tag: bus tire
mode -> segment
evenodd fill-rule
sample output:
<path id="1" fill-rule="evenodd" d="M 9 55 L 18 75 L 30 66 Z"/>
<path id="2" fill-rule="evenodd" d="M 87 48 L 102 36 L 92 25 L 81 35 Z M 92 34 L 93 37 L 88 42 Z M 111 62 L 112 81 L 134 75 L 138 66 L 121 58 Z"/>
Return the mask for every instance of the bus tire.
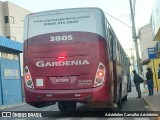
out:
<path id="1" fill-rule="evenodd" d="M 76 107 L 76 102 L 74 102 L 68 101 L 70 102 L 64 101 L 60 101 L 62 102 L 58 102 L 58 107 L 61 112 L 74 111 L 75 111 Z"/>
<path id="2" fill-rule="evenodd" d="M 127 95 L 125 96 L 124 96 L 123 100 L 126 101 L 127 101 L 128 97 L 127 99 Z"/>
<path id="3" fill-rule="evenodd" d="M 118 105 L 118 110 L 121 110 L 122 106 L 122 89 L 120 84 L 119 96 Z"/>

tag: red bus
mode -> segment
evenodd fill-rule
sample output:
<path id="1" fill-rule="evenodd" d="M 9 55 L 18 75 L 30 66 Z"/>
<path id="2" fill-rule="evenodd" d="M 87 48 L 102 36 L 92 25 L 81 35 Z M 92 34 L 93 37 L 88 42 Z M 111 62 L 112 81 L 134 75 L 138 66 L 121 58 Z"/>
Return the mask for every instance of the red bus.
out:
<path id="1" fill-rule="evenodd" d="M 118 105 L 121 106 L 121 101 L 127 99 L 128 88 L 130 79 L 129 78 L 129 61 L 111 26 L 107 20 L 102 10 L 98 8 L 73 8 L 71 9 L 54 10 L 35 13 L 27 15 L 25 19 L 24 48 L 24 83 L 25 99 L 26 103 L 36 107 L 43 107 L 43 105 L 49 105 L 57 102 L 60 111 L 72 111 L 76 109 L 76 103 L 84 103 L 93 108 L 103 108 L 114 107 Z"/>

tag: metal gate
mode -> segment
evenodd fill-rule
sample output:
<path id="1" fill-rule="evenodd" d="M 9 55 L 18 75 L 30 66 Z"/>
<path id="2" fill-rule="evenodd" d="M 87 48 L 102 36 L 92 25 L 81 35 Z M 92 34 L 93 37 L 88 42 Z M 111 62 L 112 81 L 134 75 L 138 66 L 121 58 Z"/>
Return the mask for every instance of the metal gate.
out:
<path id="1" fill-rule="evenodd" d="M 22 102 L 22 88 L 21 84 L 20 67 L 19 60 L 12 60 L 1 58 L 1 67 L 0 65 L 1 71 L 0 69 L 1 73 L 0 72 L 1 76 L 1 80 L 0 82 L 1 84 L 1 88 L 0 92 L 1 98 L 0 102 L 3 106 L 4 105 L 14 104 Z"/>

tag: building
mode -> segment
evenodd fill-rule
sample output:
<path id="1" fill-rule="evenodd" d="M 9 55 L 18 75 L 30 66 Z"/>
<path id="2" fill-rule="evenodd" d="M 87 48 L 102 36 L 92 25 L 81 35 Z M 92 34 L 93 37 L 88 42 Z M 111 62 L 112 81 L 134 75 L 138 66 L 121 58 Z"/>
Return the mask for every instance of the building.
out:
<path id="1" fill-rule="evenodd" d="M 31 13 L 31 12 L 25 9 L 10 2 L 6 1 L 7 2 L 1 2 L 0 0 L 0 36 L 3 36 L 15 41 L 20 42 L 22 43 L 23 41 L 23 29 L 24 19 L 27 14 Z"/>
<path id="2" fill-rule="evenodd" d="M 160 8 L 159 5 L 160 7 L 160 1 L 159 0 L 155 0 L 155 1 L 152 12 L 151 17 L 151 21 L 150 21 L 152 29 L 152 36 L 154 41 L 155 41 L 159 41 L 159 42 L 157 42 L 157 45 L 155 46 L 157 57 L 160 58 Z"/>
<path id="3" fill-rule="evenodd" d="M 152 11 L 150 23 L 152 28 L 152 39 L 153 41 L 157 41 L 156 46 L 155 44 L 155 48 L 156 58 L 155 59 L 148 63 L 149 64 L 153 66 L 154 66 L 154 71 L 152 68 L 152 70 L 154 73 L 154 78 L 156 81 L 156 85 L 158 88 L 159 90 L 160 88 L 160 73 L 158 71 L 160 63 L 160 9 L 159 5 L 160 7 L 160 2 L 159 0 L 155 0 L 154 5 Z"/>
<path id="4" fill-rule="evenodd" d="M 5 37 L 17 42 L 23 43 L 23 41 L 24 19 L 26 15 L 31 13 L 30 11 L 25 9 L 10 2 L 6 1 L 7 2 L 1 2 L 0 0 L 0 36 Z M 20 56 L 21 68 L 21 73 L 23 73 L 23 56 L 21 52 Z"/>
<path id="5" fill-rule="evenodd" d="M 155 47 L 157 43 L 157 41 L 153 41 L 152 34 L 152 29 L 150 24 L 148 24 L 139 29 L 139 36 L 138 34 L 139 40 L 141 53 L 141 57 L 143 66 L 142 65 L 143 72 L 142 74 L 144 79 L 146 79 L 145 76 L 146 76 L 146 72 L 147 72 L 146 68 L 149 67 L 152 69 L 154 82 L 154 86 L 155 88 L 160 87 L 160 80 L 158 83 L 157 79 L 158 81 L 157 76 L 158 76 L 156 70 L 157 72 L 158 66 L 158 61 L 160 60 L 156 59 L 150 59 L 148 55 L 148 48 L 155 48 Z"/>
<path id="6" fill-rule="evenodd" d="M 152 36 L 154 41 L 157 41 L 155 40 L 160 41 L 160 6 L 159 8 L 160 4 L 160 1 L 159 0 L 155 0 L 154 5 L 152 11 L 151 17 L 151 21 L 149 22 L 151 22 L 152 30 Z"/>
<path id="7" fill-rule="evenodd" d="M 148 54 L 148 53 L 147 49 L 150 48 L 155 47 L 155 46 L 157 42 L 152 40 L 152 31 L 151 26 L 152 25 L 148 24 L 142 27 L 138 30 L 138 35 L 140 46 L 141 56 L 142 62 L 143 62 L 149 59 Z"/>

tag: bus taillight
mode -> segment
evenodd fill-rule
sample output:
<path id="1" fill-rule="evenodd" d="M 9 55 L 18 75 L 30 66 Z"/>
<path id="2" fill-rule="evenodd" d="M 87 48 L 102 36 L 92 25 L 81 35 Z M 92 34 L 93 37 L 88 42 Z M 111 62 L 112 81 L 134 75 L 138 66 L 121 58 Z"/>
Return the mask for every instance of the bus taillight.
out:
<path id="1" fill-rule="evenodd" d="M 101 77 L 104 75 L 102 71 L 98 71 L 98 76 Z"/>
<path id="2" fill-rule="evenodd" d="M 98 67 L 97 70 L 95 77 L 94 83 L 93 87 L 97 87 L 103 84 L 105 77 L 105 68 L 104 64 L 100 62 Z"/>
<path id="3" fill-rule="evenodd" d="M 66 57 L 62 56 L 57 57 L 60 59 L 64 59 Z"/>
<path id="4" fill-rule="evenodd" d="M 34 89 L 34 87 L 32 79 L 30 72 L 28 68 L 28 66 L 26 66 L 24 70 L 24 77 L 26 86 L 30 88 Z"/>
<path id="5" fill-rule="evenodd" d="M 30 75 L 28 74 L 26 74 L 25 77 L 26 80 L 29 80 L 30 79 Z"/>

